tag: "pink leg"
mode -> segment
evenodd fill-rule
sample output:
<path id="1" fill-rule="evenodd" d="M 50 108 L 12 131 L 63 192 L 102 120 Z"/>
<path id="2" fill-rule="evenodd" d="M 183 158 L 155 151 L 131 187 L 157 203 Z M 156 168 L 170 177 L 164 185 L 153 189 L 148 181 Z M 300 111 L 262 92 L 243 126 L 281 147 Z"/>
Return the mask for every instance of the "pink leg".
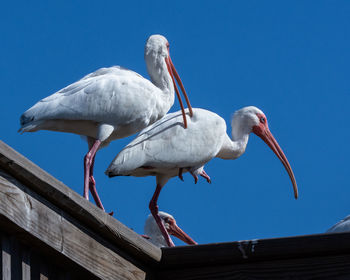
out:
<path id="1" fill-rule="evenodd" d="M 103 210 L 105 210 L 99 197 L 96 188 L 96 184 L 95 180 L 93 176 L 93 171 L 95 160 L 95 156 L 94 156 L 91 163 L 90 169 L 89 184 L 89 188 L 92 195 L 94 199 L 97 206 Z"/>
<path id="2" fill-rule="evenodd" d="M 90 191 L 92 195 L 97 206 L 100 208 L 104 211 L 106 211 L 105 210 L 101 201 L 98 195 L 96 187 L 96 183 L 94 178 L 93 175 L 93 171 L 95 160 L 95 155 L 92 161 L 90 168 L 89 186 Z M 108 213 L 109 215 L 113 216 L 113 211 Z"/>
<path id="3" fill-rule="evenodd" d="M 160 217 L 158 213 L 158 207 L 157 202 L 162 186 L 158 184 L 152 198 L 149 204 L 149 208 L 158 226 L 162 233 L 162 234 L 166 241 L 169 247 L 173 247 L 175 246 L 170 237 L 162 222 Z"/>
<path id="4" fill-rule="evenodd" d="M 192 176 L 193 176 L 195 183 L 195 185 L 198 181 L 198 176 L 191 171 L 189 171 Z"/>
<path id="5" fill-rule="evenodd" d="M 204 171 L 204 168 L 200 174 L 200 176 L 204 177 L 207 181 L 209 183 L 211 183 L 211 179 L 208 174 Z"/>
<path id="6" fill-rule="evenodd" d="M 96 140 L 95 141 L 91 148 L 84 158 L 84 196 L 88 201 L 89 199 L 89 192 L 88 194 L 89 188 L 90 174 L 91 170 L 91 166 L 93 166 L 93 161 L 97 151 L 102 141 Z"/>
<path id="7" fill-rule="evenodd" d="M 104 211 L 105 211 L 105 210 L 99 197 L 96 189 L 95 182 L 94 178 L 92 176 L 90 177 L 89 188 L 94 200 L 95 200 L 96 205 Z"/>

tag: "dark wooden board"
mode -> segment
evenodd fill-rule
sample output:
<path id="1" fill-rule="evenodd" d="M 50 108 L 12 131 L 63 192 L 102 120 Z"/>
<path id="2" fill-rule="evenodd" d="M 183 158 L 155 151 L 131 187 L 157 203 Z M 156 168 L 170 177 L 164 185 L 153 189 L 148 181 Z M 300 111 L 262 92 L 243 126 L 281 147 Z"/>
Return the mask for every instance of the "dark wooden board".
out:
<path id="1" fill-rule="evenodd" d="M 0 274 L 1 278 L 0 279 L 9 279 L 36 280 L 41 278 L 40 273 L 44 277 L 44 270 L 49 280 L 69 280 L 73 279 L 96 280 L 100 279 L 81 267 L 69 261 L 60 254 L 52 254 L 53 249 L 49 255 L 47 250 L 43 250 L 43 245 L 41 241 L 35 241 L 32 239 L 23 240 L 24 234 L 25 234 L 20 228 L 13 226 L 12 222 L 3 223 L 3 219 L 0 219 L 0 228 L 3 230 L 8 228 L 11 232 L 0 232 L 0 243 L 6 244 L 4 248 L 8 256 L 7 261 L 4 265 L 7 271 L 6 274 L 6 278 Z M 22 252 L 19 266 L 15 264 L 12 260 L 16 254 L 16 250 Z M 16 268 L 18 270 L 13 273 L 13 272 Z"/>
<path id="2" fill-rule="evenodd" d="M 350 232 L 346 233 L 320 234 L 269 239 L 251 240 L 246 240 L 233 242 L 201 245 L 193 246 L 185 246 L 170 248 L 162 248 L 163 256 L 161 263 L 161 267 L 180 267 L 214 265 L 232 263 L 238 263 L 253 262 L 265 260 L 285 259 L 318 256 L 326 256 L 344 254 L 350 253 Z"/>
<path id="3" fill-rule="evenodd" d="M 255 262 L 250 262 L 237 264 L 235 263 L 224 265 L 202 266 L 198 267 L 176 268 L 170 269 L 163 271 L 159 271 L 156 279 L 161 280 L 222 280 L 254 280 L 277 280 L 281 279 L 292 280 L 313 280 L 317 279 L 332 280 L 346 280 L 350 279 L 350 253 L 349 255 L 316 257 L 308 258 L 276 260 L 270 260 Z"/>

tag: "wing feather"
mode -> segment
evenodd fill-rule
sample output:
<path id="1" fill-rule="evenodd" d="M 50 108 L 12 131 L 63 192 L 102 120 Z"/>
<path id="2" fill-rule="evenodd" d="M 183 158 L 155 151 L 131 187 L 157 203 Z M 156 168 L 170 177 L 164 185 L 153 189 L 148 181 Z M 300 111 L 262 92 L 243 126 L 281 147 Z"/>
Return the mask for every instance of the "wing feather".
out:
<path id="1" fill-rule="evenodd" d="M 116 66 L 108 68 L 102 68 L 86 76 L 80 80 L 41 100 L 23 114 L 21 118 L 21 125 L 27 124 L 30 121 L 35 121 L 55 119 L 70 120 L 89 120 L 114 124 L 116 125 L 134 121 L 133 116 L 140 116 L 134 112 L 145 112 L 145 114 L 150 114 L 150 110 L 156 105 L 152 95 L 161 91 L 149 81 L 133 71 Z"/>
<path id="2" fill-rule="evenodd" d="M 203 165 L 215 156 L 219 151 L 226 133 L 226 125 L 224 120 L 215 113 L 201 109 L 194 109 L 194 116 L 188 119 L 188 128 L 184 130 L 181 111 L 169 114 L 145 129 L 129 144 L 118 154 L 105 173 L 110 176 L 121 175 L 132 175 L 138 168 L 145 167 L 150 167 L 158 169 L 167 169 L 181 167 L 190 167 Z"/>

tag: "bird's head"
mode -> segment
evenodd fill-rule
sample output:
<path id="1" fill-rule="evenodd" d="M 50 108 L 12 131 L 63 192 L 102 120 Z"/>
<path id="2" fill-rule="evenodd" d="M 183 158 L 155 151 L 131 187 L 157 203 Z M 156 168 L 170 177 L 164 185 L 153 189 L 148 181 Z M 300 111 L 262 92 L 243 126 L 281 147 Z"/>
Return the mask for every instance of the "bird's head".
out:
<path id="1" fill-rule="evenodd" d="M 165 58 L 169 57 L 169 43 L 167 39 L 164 36 L 156 34 L 157 35 L 151 35 L 148 39 L 146 43 L 145 50 L 145 56 L 151 54 L 155 56 L 160 56 Z"/>
<path id="2" fill-rule="evenodd" d="M 232 127 L 234 130 L 234 135 L 239 136 L 243 133 L 248 134 L 253 131 L 254 127 L 261 127 L 262 129 L 266 126 L 268 130 L 267 120 L 265 115 L 261 110 L 256 107 L 252 106 L 248 106 L 238 110 L 235 112 L 232 121 Z"/>
<path id="3" fill-rule="evenodd" d="M 176 83 L 177 82 L 181 89 L 183 93 L 187 103 L 191 118 L 193 114 L 192 108 L 186 92 L 182 82 L 171 59 L 169 51 L 169 42 L 164 36 L 156 34 L 157 35 L 151 35 L 148 39 L 145 46 L 145 51 L 144 55 L 147 66 L 148 72 L 151 78 L 152 82 L 163 89 L 168 87 L 168 89 L 173 87 L 179 100 L 180 106 L 183 114 L 184 120 L 184 125 L 186 129 L 187 123 L 183 103 L 178 89 Z M 167 72 L 169 74 L 162 75 Z M 170 74 L 171 80 L 169 77 Z"/>
<path id="4" fill-rule="evenodd" d="M 248 106 L 241 109 L 235 112 L 232 122 L 233 135 L 238 136 L 244 134 L 248 134 L 252 132 L 261 138 L 265 142 L 281 161 L 285 168 L 288 173 L 293 185 L 294 194 L 295 198 L 298 198 L 298 190 L 294 174 L 290 165 L 284 153 L 276 140 L 270 131 L 269 128 L 267 119 L 265 115 L 261 110 L 256 107 L 252 106 Z"/>
<path id="5" fill-rule="evenodd" d="M 175 218 L 171 215 L 165 212 L 159 211 L 159 215 L 169 235 L 175 236 L 184 242 L 188 244 L 193 245 L 198 244 L 194 240 L 183 231 L 176 223 Z M 151 213 L 146 220 L 144 230 L 145 234 L 149 236 L 151 242 L 157 245 L 167 246 L 164 238 L 156 222 Z"/>

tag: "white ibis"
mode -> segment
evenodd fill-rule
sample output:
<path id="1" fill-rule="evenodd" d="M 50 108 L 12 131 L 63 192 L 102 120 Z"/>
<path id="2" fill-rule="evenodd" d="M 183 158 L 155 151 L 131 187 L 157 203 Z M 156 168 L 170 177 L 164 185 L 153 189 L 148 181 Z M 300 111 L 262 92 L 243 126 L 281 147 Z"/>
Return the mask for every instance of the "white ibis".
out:
<path id="1" fill-rule="evenodd" d="M 350 231 L 350 215 L 349 215 L 334 225 L 329 229 L 325 232 L 329 233 L 346 232 Z"/>
<path id="2" fill-rule="evenodd" d="M 48 130 L 74 133 L 87 137 L 89 150 L 84 159 L 84 196 L 87 200 L 90 190 L 96 203 L 100 208 L 104 209 L 96 190 L 93 169 L 96 152 L 100 148 L 107 145 L 113 140 L 129 136 L 141 130 L 164 116 L 174 103 L 174 89 L 177 94 L 183 114 L 183 118 L 185 129 L 187 124 L 184 108 L 175 82 L 175 78 L 183 91 L 192 117 L 192 109 L 180 78 L 176 71 L 169 54 L 169 44 L 166 38 L 160 35 L 151 35 L 147 41 L 145 47 L 145 60 L 152 83 L 133 71 L 117 66 L 102 68 L 84 77 L 80 80 L 41 100 L 23 114 L 20 118 L 21 132 L 34 132 L 40 130 Z"/>
<path id="3" fill-rule="evenodd" d="M 251 131 L 261 138 L 268 145 L 281 161 L 288 173 L 293 185 L 295 199 L 298 195 L 297 184 L 292 170 L 286 157 L 269 129 L 266 117 L 262 111 L 255 107 L 251 106 L 236 111 L 232 120 L 232 140 L 226 133 L 226 123 L 221 117 L 214 113 L 203 109 L 194 109 L 194 116 L 189 120 L 187 129 L 183 129 L 180 112 L 168 114 L 160 120 L 145 129 L 116 156 L 106 171 L 106 175 L 110 177 L 124 175 L 140 177 L 152 175 L 156 177 L 157 186 L 149 205 L 152 214 L 155 218 L 169 246 L 171 245 L 168 235 L 158 215 L 157 199 L 162 188 L 171 177 L 177 176 L 181 177 L 183 172 L 189 171 L 195 174 L 200 174 L 204 165 L 214 157 L 225 159 L 235 159 L 242 155 L 245 151 Z"/>
<path id="4" fill-rule="evenodd" d="M 197 243 L 180 228 L 177 224 L 175 218 L 171 215 L 163 211 L 159 211 L 159 216 L 161 221 L 169 235 L 172 235 L 178 238 L 184 242 L 191 245 L 196 245 Z M 144 226 L 144 230 L 145 236 L 150 242 L 159 247 L 169 247 L 157 224 L 151 213 L 147 218 Z M 174 246 L 174 245 L 170 237 L 171 245 Z"/>

